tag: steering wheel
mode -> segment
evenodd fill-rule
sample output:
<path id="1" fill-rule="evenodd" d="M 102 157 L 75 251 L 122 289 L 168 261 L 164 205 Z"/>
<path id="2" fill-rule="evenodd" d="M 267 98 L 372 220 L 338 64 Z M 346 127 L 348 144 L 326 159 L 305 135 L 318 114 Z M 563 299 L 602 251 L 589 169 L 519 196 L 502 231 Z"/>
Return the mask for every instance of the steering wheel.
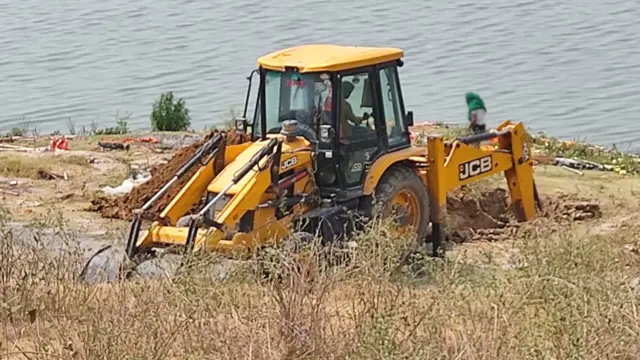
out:
<path id="1" fill-rule="evenodd" d="M 306 139 L 310 141 L 316 141 L 318 140 L 316 132 L 312 129 L 309 125 L 298 122 L 297 127 L 297 134 L 298 134 Z"/>
<path id="2" fill-rule="evenodd" d="M 311 123 L 311 117 L 310 113 L 306 110 L 302 109 L 297 109 L 299 110 L 291 110 L 287 111 L 280 115 L 278 121 L 281 123 L 286 120 L 293 119 L 297 120 L 300 124 L 305 123 L 303 124 L 307 124 Z"/>
<path id="3" fill-rule="evenodd" d="M 368 112 L 364 112 L 363 115 L 363 121 L 360 123 L 366 122 L 366 126 L 364 127 L 372 128 L 374 124 L 373 125 L 372 120 L 374 120 Z"/>
<path id="4" fill-rule="evenodd" d="M 287 120 L 294 120 L 298 121 L 297 128 L 297 134 L 305 138 L 310 141 L 316 141 L 318 140 L 316 132 L 312 127 L 306 124 L 311 123 L 311 117 L 308 111 L 300 109 L 301 110 L 291 110 L 286 112 L 279 117 L 278 121 L 281 123 Z M 268 130 L 268 133 L 280 132 L 282 126 L 278 126 L 272 128 Z"/>

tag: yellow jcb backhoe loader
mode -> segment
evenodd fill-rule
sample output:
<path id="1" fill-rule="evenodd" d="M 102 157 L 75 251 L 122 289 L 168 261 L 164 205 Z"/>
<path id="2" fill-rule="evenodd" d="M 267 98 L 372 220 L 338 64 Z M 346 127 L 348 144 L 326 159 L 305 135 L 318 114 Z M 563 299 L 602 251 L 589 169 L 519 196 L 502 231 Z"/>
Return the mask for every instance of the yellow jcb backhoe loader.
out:
<path id="1" fill-rule="evenodd" d="M 506 121 L 490 132 L 461 138 L 448 142 L 438 135 L 428 136 L 426 148 L 411 145 L 409 128 L 413 125 L 413 113 L 405 109 L 398 70 L 403 65 L 401 49 L 327 45 L 306 45 L 274 52 L 258 59 L 258 68 L 250 74 L 243 117 L 236 119 L 235 128 L 250 135 L 250 141 L 237 145 L 226 145 L 224 132 L 212 137 L 155 196 L 135 212 L 124 254 L 120 257 L 103 248 L 89 261 L 82 274 L 86 281 L 95 282 L 97 271 L 104 271 L 108 281 L 115 278 L 123 261 L 132 262 L 161 248 L 179 246 L 187 253 L 195 251 L 240 252 L 251 254 L 255 249 L 285 239 L 295 231 L 321 236 L 326 243 L 342 242 L 358 227 L 355 217 L 372 218 L 375 204 L 382 204 L 382 217 L 395 216 L 397 229 L 414 231 L 416 240 L 430 242 L 434 256 L 441 253 L 447 191 L 501 172 L 505 174 L 517 219 L 526 221 L 536 217 L 536 205 L 540 206 L 534 182 L 529 140 L 523 124 Z M 161 220 L 152 223 L 147 230 L 141 231 L 141 216 L 178 179 L 198 164 L 198 170 L 161 214 Z M 251 96 L 251 80 L 256 73 L 260 79 L 252 122 L 247 121 L 247 111 Z M 484 150 L 474 144 L 497 138 L 497 150 Z M 190 209 L 204 199 L 206 204 L 195 214 L 189 214 Z"/>

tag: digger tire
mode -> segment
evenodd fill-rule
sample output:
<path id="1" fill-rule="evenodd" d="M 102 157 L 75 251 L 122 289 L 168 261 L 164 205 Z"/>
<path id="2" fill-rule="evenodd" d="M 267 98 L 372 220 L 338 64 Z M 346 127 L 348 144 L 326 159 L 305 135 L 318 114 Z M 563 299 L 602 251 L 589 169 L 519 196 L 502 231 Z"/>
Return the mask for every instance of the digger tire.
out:
<path id="1" fill-rule="evenodd" d="M 404 214 L 400 215 L 400 223 L 398 228 L 412 226 L 415 234 L 415 239 L 420 242 L 426 241 L 430 223 L 430 203 L 428 193 L 426 186 L 414 170 L 406 166 L 400 165 L 396 165 L 387 170 L 381 178 L 375 190 L 375 195 L 376 203 L 380 203 L 382 219 L 387 219 L 394 211 L 404 207 Z"/>

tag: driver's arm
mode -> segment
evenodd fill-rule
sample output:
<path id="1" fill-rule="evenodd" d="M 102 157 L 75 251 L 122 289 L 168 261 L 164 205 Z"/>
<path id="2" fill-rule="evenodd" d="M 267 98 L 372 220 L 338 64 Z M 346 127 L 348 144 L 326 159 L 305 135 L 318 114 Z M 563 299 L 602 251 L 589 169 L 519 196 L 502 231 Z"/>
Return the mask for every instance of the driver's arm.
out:
<path id="1" fill-rule="evenodd" d="M 363 118 L 355 115 L 349 102 L 345 100 L 344 99 L 341 105 L 344 118 L 344 119 L 349 120 L 356 124 L 360 124 L 362 122 Z"/>

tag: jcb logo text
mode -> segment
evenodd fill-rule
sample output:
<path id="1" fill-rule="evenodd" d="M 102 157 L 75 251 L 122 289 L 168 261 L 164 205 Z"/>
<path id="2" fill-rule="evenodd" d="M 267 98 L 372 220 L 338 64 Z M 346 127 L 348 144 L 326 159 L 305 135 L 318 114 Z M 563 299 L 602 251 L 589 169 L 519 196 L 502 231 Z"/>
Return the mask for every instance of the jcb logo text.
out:
<path id="1" fill-rule="evenodd" d="M 283 170 L 291 167 L 297 164 L 297 157 L 294 157 L 287 159 L 282 162 L 282 168 Z"/>
<path id="2" fill-rule="evenodd" d="M 459 166 L 459 180 L 461 181 L 491 171 L 493 168 L 492 156 L 486 156 L 479 159 L 474 160 L 464 163 Z"/>

